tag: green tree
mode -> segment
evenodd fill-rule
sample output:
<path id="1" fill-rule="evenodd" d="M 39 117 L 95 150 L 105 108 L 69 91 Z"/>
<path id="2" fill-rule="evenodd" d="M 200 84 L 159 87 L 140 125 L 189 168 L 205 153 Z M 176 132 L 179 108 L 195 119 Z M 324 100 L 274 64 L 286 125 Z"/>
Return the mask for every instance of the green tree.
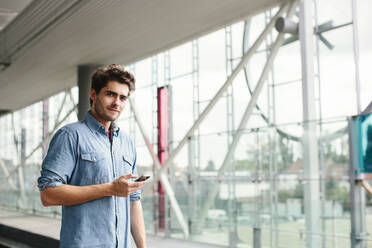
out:
<path id="1" fill-rule="evenodd" d="M 207 162 L 207 165 L 205 169 L 205 171 L 216 171 L 215 165 L 214 161 L 210 160 Z"/>
<path id="2" fill-rule="evenodd" d="M 294 158 L 293 145 L 290 140 L 282 136 L 280 136 L 278 144 L 279 148 L 279 151 L 280 159 L 278 159 L 278 166 L 279 170 L 285 169 L 286 168 L 294 162 Z"/>
<path id="3" fill-rule="evenodd" d="M 282 190 L 278 192 L 278 201 L 282 203 L 284 203 L 288 200 L 286 199 L 292 199 L 294 198 L 299 199 L 303 199 L 303 186 L 302 184 L 298 184 L 294 190 Z"/>
<path id="4" fill-rule="evenodd" d="M 350 208 L 349 203 L 349 193 L 348 189 L 344 186 L 338 186 L 335 180 L 331 180 L 326 183 L 326 199 L 329 200 L 333 200 L 337 202 L 341 203 L 344 209 L 347 210 Z"/>
<path id="5" fill-rule="evenodd" d="M 254 161 L 246 159 L 242 160 L 236 160 L 235 163 L 235 169 L 238 171 L 246 171 L 253 170 L 254 168 Z"/>

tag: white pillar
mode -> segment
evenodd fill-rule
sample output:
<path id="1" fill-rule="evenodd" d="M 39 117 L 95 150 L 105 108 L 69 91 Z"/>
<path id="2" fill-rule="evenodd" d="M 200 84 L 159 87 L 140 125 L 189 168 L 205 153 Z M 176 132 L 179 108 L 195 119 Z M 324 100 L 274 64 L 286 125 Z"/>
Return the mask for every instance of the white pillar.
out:
<path id="1" fill-rule="evenodd" d="M 306 231 L 306 248 L 317 248 L 321 246 L 321 239 L 319 233 L 321 229 L 320 222 L 320 201 L 319 172 L 319 165 L 316 123 L 316 111 L 314 89 L 315 84 L 314 77 L 314 66 L 313 57 L 315 52 L 313 44 L 312 1 L 310 0 L 302 0 L 300 4 L 300 13 L 299 34 L 301 46 L 302 70 L 303 111 L 303 125 L 304 125 L 302 145 L 303 146 L 304 176 L 305 181 L 304 188 L 304 200 Z"/>

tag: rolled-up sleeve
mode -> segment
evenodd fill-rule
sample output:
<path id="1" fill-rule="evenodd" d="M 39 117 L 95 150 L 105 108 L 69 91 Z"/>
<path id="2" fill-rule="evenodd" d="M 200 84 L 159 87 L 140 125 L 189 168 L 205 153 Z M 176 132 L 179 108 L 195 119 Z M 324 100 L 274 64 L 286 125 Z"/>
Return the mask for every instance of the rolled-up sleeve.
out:
<path id="1" fill-rule="evenodd" d="M 38 187 L 40 191 L 47 187 L 55 187 L 60 185 L 65 184 L 64 180 L 58 175 L 52 172 L 47 170 L 48 169 L 44 169 L 42 170 L 41 171 L 41 175 L 38 179 Z"/>
<path id="2" fill-rule="evenodd" d="M 48 152 L 42 164 L 40 177 L 38 179 L 38 187 L 40 191 L 47 187 L 55 187 L 63 184 L 67 184 L 70 179 L 76 163 L 76 139 L 67 130 L 63 129 L 58 130 L 52 139 L 49 147 Z"/>
<path id="3" fill-rule="evenodd" d="M 134 192 L 135 193 L 130 194 L 130 201 L 134 201 L 142 199 L 141 198 L 141 189 L 138 190 Z M 136 160 L 136 152 L 134 146 L 133 147 L 135 156 L 133 162 L 132 174 L 135 175 L 137 175 Z"/>

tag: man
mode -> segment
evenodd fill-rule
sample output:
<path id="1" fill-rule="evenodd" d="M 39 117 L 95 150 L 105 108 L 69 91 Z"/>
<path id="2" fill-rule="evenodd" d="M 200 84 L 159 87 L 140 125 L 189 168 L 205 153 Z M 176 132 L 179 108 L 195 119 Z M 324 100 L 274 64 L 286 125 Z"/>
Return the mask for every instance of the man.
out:
<path id="1" fill-rule="evenodd" d="M 38 180 L 38 186 L 40 190 L 41 200 L 44 206 L 51 206 L 62 205 L 62 223 L 60 237 L 60 247 L 91 247 L 110 248 L 114 247 L 123 248 L 130 247 L 130 230 L 138 248 L 146 247 L 146 240 L 142 208 L 140 200 L 141 195 L 140 189 L 146 182 L 134 182 L 132 178 L 136 178 L 136 152 L 132 141 L 114 122 L 120 115 L 131 92 L 135 90 L 135 80 L 133 76 L 119 65 L 115 64 L 100 68 L 92 75 L 92 86 L 90 90 L 90 99 L 91 109 L 87 112 L 85 120 L 67 125 L 58 130 L 51 141 L 48 152 L 42 164 L 41 175 Z"/>

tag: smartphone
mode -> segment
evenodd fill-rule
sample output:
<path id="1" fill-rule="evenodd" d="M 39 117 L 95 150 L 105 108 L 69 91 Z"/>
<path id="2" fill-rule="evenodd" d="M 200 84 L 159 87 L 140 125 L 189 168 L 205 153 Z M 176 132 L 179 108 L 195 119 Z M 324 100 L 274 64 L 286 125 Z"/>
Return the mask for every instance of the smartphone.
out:
<path id="1" fill-rule="evenodd" d="M 142 175 L 136 179 L 135 182 L 139 182 L 144 181 L 150 178 L 150 176 L 146 176 Z"/>

